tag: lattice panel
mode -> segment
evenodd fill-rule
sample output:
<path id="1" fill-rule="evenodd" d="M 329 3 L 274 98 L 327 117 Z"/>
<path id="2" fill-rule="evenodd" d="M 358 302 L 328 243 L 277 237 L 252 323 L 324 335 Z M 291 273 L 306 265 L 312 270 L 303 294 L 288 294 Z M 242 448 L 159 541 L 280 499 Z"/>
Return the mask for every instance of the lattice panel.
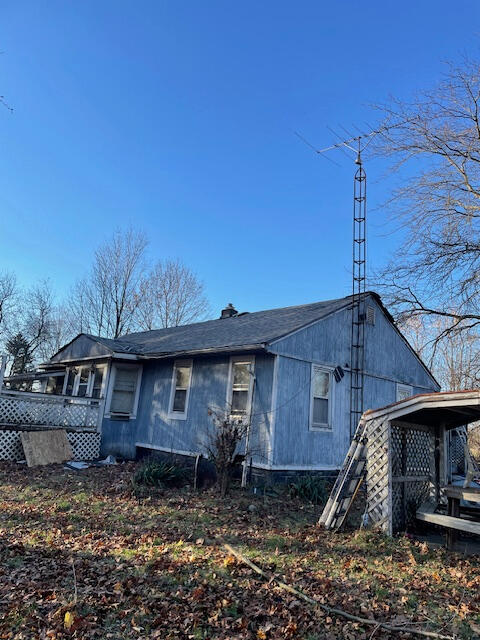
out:
<path id="1" fill-rule="evenodd" d="M 413 476 L 423 476 L 431 474 L 431 466 L 433 461 L 432 456 L 434 448 L 434 440 L 433 435 L 427 432 L 413 429 L 407 429 L 405 434 L 406 458 L 406 475 Z"/>
<path id="2" fill-rule="evenodd" d="M 403 441 L 402 431 L 399 427 L 395 425 L 391 425 L 391 453 L 392 475 L 394 477 L 402 475 L 402 439 Z"/>
<path id="3" fill-rule="evenodd" d="M 391 453 L 392 477 L 405 476 L 427 476 L 431 474 L 433 462 L 434 440 L 433 434 L 416 428 L 403 423 L 403 427 L 396 424 L 391 424 Z"/>
<path id="4" fill-rule="evenodd" d="M 67 432 L 67 438 L 70 443 L 74 460 L 94 460 L 99 458 L 100 454 L 100 450 L 101 434 L 94 432 Z M 0 460 L 17 461 L 25 458 L 20 436 L 21 431 L 5 430 L 0 430 Z"/>
<path id="5" fill-rule="evenodd" d="M 57 397 L 50 398 L 43 394 L 39 394 L 37 399 L 34 394 L 22 395 L 23 392 L 12 393 L 4 392 L 0 394 L 0 423 L 7 425 L 35 425 L 65 427 L 96 427 L 99 414 L 100 403 L 92 400 L 82 401 Z"/>
<path id="6" fill-rule="evenodd" d="M 0 460 L 14 461 L 24 459 L 24 455 L 23 448 L 20 437 L 20 432 L 16 431 L 7 430 L 3 431 L 0 431 Z"/>
<path id="7" fill-rule="evenodd" d="M 74 460 L 94 460 L 99 458 L 100 454 L 100 448 L 101 436 L 99 433 L 77 432 L 67 432 L 67 438 L 71 446 Z"/>
<path id="8" fill-rule="evenodd" d="M 405 522 L 404 510 L 403 501 L 403 494 L 402 487 L 400 483 L 393 483 L 392 488 L 392 525 L 393 531 L 399 530 L 404 528 Z"/>
<path id="9" fill-rule="evenodd" d="M 373 420 L 368 424 L 367 439 L 367 463 L 366 467 L 367 501 L 367 509 L 370 521 L 390 534 L 389 471 L 388 463 L 389 441 L 389 421 Z"/>
<path id="10" fill-rule="evenodd" d="M 451 431 L 449 435 L 450 439 L 449 444 L 449 452 L 451 465 L 451 469 L 453 473 L 458 473 L 463 474 L 465 471 L 465 456 L 464 445 L 461 439 L 455 431 Z"/>
<path id="11" fill-rule="evenodd" d="M 407 510 L 407 516 L 411 515 L 412 508 L 416 509 L 429 498 L 430 490 L 430 482 L 426 481 L 421 481 L 419 482 L 409 482 L 405 483 L 405 499 Z"/>

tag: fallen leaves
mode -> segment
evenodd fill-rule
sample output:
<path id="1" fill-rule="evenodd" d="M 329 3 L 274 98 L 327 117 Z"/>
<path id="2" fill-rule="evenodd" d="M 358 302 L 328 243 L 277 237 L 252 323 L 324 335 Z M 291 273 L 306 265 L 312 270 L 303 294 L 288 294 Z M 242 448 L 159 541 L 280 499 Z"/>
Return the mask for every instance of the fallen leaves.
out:
<path id="1" fill-rule="evenodd" d="M 72 612 L 68 611 L 65 613 L 64 620 L 64 625 L 65 629 L 70 630 L 74 623 L 74 616 Z"/>
<path id="2" fill-rule="evenodd" d="M 298 640 L 309 637 L 360 639 L 371 635 L 359 626 L 313 610 L 293 595 L 280 594 L 273 582 L 266 581 L 219 549 L 214 540 L 227 538 L 271 574 L 277 573 L 319 602 L 367 617 L 397 620 L 399 625 L 412 623 L 455 631 L 458 624 L 479 625 L 480 566 L 475 558 L 450 558 L 442 550 L 433 552 L 427 545 L 402 538 L 390 540 L 376 533 L 330 534 L 315 527 L 317 514 L 310 506 L 280 499 L 259 500 L 255 513 L 246 512 L 253 496 L 234 492 L 228 500 L 220 501 L 212 494 L 178 490 L 147 499 L 136 499 L 130 491 L 131 464 L 76 473 L 64 471 L 62 467 L 35 470 L 0 463 L 0 638 L 18 639 L 39 637 L 61 640 L 69 638 L 161 640 L 197 639 Z M 373 640 L 389 637 L 379 629 Z M 75 584 L 79 595 L 75 603 Z"/>

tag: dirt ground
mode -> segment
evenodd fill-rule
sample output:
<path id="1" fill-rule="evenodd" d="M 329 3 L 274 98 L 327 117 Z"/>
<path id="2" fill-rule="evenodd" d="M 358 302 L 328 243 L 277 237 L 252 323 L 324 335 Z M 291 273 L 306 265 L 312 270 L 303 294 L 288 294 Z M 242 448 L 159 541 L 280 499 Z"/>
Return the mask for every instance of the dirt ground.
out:
<path id="1" fill-rule="evenodd" d="M 293 585 L 317 601 L 360 616 L 401 626 L 410 626 L 458 638 L 480 638 L 480 557 L 452 554 L 406 537 L 389 539 L 377 533 L 365 531 L 336 534 L 322 531 L 315 523 L 320 509 L 288 498 L 254 496 L 236 489 L 223 501 L 212 490 L 196 493 L 189 487 L 156 492 L 139 498 L 132 490 L 133 463 L 78 471 L 65 470 L 61 465 L 32 470 L 16 464 L 0 463 L 0 638 L 73 638 L 252 639 L 261 640 L 286 638 L 307 640 L 405 638 L 414 636 L 352 622 L 308 604 L 261 577 L 226 552 L 220 541 L 227 541 L 266 571 Z"/>

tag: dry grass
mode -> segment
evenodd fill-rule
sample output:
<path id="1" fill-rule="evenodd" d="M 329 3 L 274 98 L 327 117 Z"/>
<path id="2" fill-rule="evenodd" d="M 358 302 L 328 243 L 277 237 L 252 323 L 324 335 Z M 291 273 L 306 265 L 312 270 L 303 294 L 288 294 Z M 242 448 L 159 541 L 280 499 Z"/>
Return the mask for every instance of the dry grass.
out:
<path id="1" fill-rule="evenodd" d="M 195 493 L 188 487 L 138 499 L 131 491 L 133 464 L 74 472 L 58 467 L 34 470 L 4 463 L 0 467 L 0 638 L 122 638 L 269 639 L 371 638 L 372 629 L 325 616 L 261 579 L 226 554 L 216 541 L 222 537 L 268 571 L 274 572 L 320 601 L 357 614 L 435 630 L 462 638 L 477 638 L 480 621 L 480 560 L 447 554 L 401 537 L 393 540 L 371 532 L 336 534 L 322 532 L 315 524 L 319 509 L 285 498 L 259 498 L 237 491 L 222 501 L 213 492 Z M 373 639 L 390 637 L 378 629 Z"/>

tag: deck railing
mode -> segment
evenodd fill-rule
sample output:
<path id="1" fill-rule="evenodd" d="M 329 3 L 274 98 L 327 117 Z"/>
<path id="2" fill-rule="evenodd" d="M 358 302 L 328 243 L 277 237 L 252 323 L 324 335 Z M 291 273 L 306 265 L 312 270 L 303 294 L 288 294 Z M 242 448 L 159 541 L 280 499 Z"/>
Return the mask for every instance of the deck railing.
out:
<path id="1" fill-rule="evenodd" d="M 40 427 L 59 428 L 79 430 L 99 430 L 103 411 L 102 412 L 103 401 L 98 399 L 55 395 L 2 389 L 0 393 L 0 427 Z"/>

